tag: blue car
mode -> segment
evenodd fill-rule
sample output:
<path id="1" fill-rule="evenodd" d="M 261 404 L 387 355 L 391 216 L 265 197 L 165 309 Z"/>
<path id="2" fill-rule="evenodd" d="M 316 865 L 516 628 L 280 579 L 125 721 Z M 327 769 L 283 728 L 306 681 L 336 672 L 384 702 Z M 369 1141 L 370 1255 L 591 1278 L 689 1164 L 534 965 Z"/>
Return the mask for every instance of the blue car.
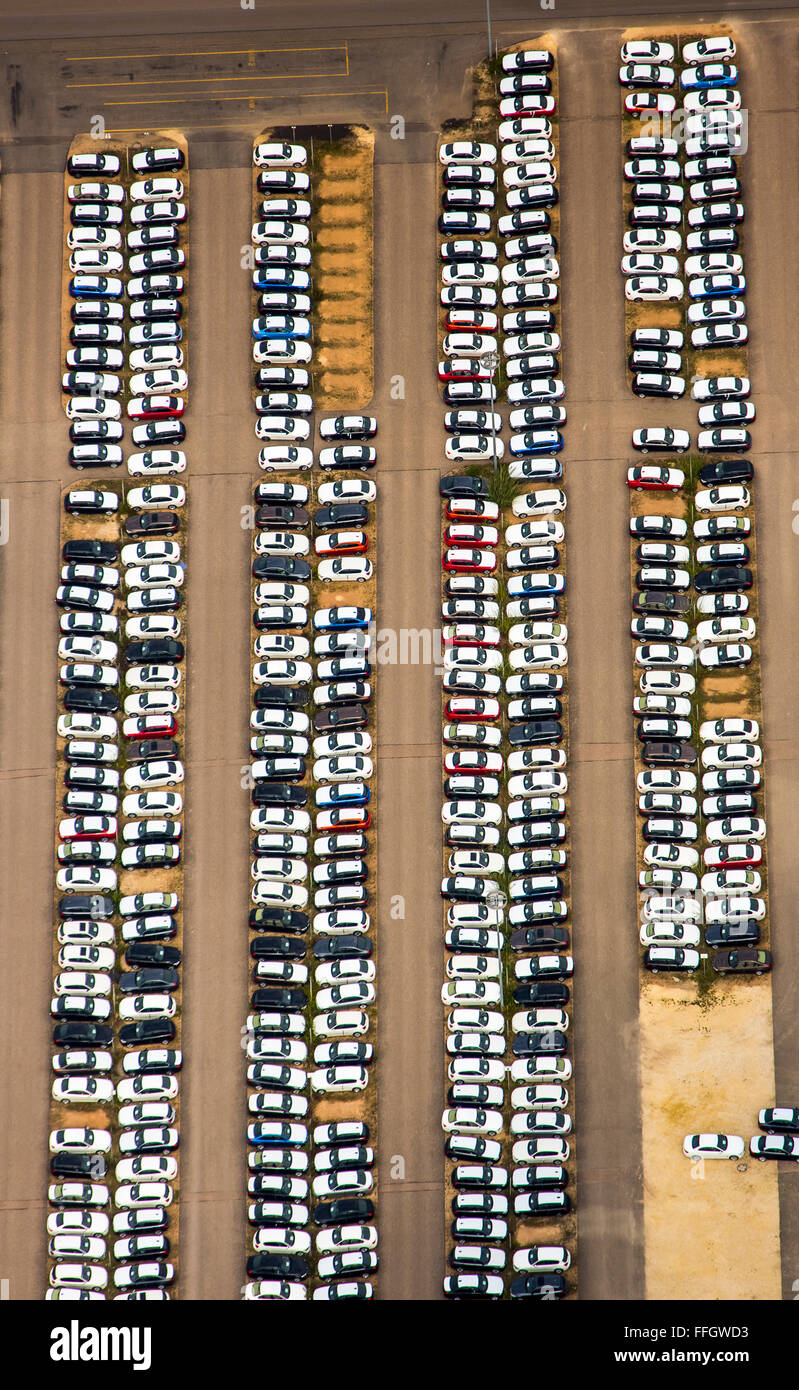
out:
<path id="1" fill-rule="evenodd" d="M 365 607 L 355 607 L 341 606 L 316 611 L 313 621 L 314 629 L 318 631 L 339 631 L 349 629 L 366 630 L 372 621 L 372 614 L 370 609 Z"/>
<path id="2" fill-rule="evenodd" d="M 746 295 L 746 283 L 745 276 L 722 272 L 717 272 L 689 281 L 689 294 L 692 299 L 708 298 L 717 296 Z"/>
<path id="3" fill-rule="evenodd" d="M 722 63 L 708 63 L 684 69 L 680 77 L 680 85 L 683 90 L 702 90 L 735 86 L 737 82 L 737 69 L 735 65 Z"/>
<path id="4" fill-rule="evenodd" d="M 507 587 L 509 597 L 520 597 L 532 595 L 547 595 L 565 592 L 565 577 L 559 573 L 538 574 L 531 572 L 527 572 L 521 575 L 511 577 L 508 581 Z"/>
<path id="5" fill-rule="evenodd" d="M 510 441 L 510 453 L 515 456 L 556 453 L 562 450 L 564 443 L 563 435 L 557 429 L 537 429 L 514 435 Z"/>
<path id="6" fill-rule="evenodd" d="M 344 782 L 336 784 L 323 786 L 318 788 L 315 795 L 316 805 L 320 807 L 353 806 L 362 806 L 368 804 L 370 800 L 370 790 L 363 782 Z"/>
<path id="7" fill-rule="evenodd" d="M 276 314 L 261 315 L 252 322 L 252 336 L 257 340 L 269 338 L 300 339 L 308 339 L 311 335 L 311 323 L 306 317 Z"/>
<path id="8" fill-rule="evenodd" d="M 252 281 L 255 291 L 263 291 L 273 289 L 293 289 L 299 291 L 309 291 L 311 283 L 310 276 L 306 270 L 295 270 L 288 267 L 276 265 L 258 268 L 253 273 Z"/>
<path id="9" fill-rule="evenodd" d="M 69 293 L 74 298 L 118 298 L 122 296 L 123 290 L 123 284 L 119 278 L 100 275 L 77 274 L 69 282 Z"/>
<path id="10" fill-rule="evenodd" d="M 308 1134 L 306 1125 L 281 1121 L 260 1121 L 248 1125 L 247 1132 L 248 1143 L 262 1147 L 268 1146 L 291 1147 L 302 1147 L 307 1144 Z"/>

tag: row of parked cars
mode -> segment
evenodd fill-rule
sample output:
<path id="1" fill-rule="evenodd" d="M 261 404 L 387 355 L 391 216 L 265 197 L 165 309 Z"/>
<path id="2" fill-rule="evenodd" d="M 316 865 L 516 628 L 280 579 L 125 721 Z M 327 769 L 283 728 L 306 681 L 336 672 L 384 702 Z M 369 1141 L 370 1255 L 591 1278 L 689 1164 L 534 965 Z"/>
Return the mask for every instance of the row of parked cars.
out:
<path id="1" fill-rule="evenodd" d="M 135 451 L 126 459 L 129 475 L 144 478 L 177 475 L 186 469 L 185 453 L 177 447 L 186 435 L 182 417 L 188 383 L 182 346 L 186 256 L 181 244 L 181 227 L 187 212 L 183 180 L 178 176 L 186 160 L 182 149 L 174 146 L 141 149 L 131 156 L 134 173 L 149 174 L 126 185 L 120 180 L 122 156 L 114 153 L 77 153 L 71 156 L 69 171 L 77 180 L 67 186 L 70 318 L 69 343 L 62 382 L 70 428 L 69 464 L 75 469 L 118 468 L 123 464 L 123 411 L 133 423 L 132 436 Z"/>
<path id="2" fill-rule="evenodd" d="M 263 480 L 254 488 L 252 709 L 250 721 L 252 808 L 250 943 L 253 985 L 246 1028 L 248 1185 L 252 1253 L 248 1256 L 245 1300 L 306 1300 L 314 1278 L 313 1300 L 370 1299 L 377 1262 L 372 1150 L 368 1123 L 347 1119 L 313 1126 L 313 1107 L 319 1098 L 353 1097 L 369 1086 L 375 1047 L 368 1037 L 376 997 L 369 881 L 372 776 L 371 608 L 351 602 L 347 585 L 372 578 L 372 563 L 366 555 L 377 488 L 370 477 L 340 476 L 315 484 L 311 384 L 310 180 L 305 146 L 261 141 L 254 148 L 259 194 L 280 195 L 280 232 L 274 195 L 261 204 L 254 234 L 259 317 L 253 323 L 258 438 L 269 442 L 258 458 L 262 470 L 308 473 L 308 482 Z M 335 469 L 373 468 L 376 420 L 360 416 L 341 416 L 322 421 L 321 437 L 339 441 Z M 336 584 L 331 606 L 317 605 L 318 584 Z M 294 277 L 292 249 L 303 250 L 301 283 Z"/>
<path id="3" fill-rule="evenodd" d="M 747 541 L 752 526 L 750 492 L 743 484 L 714 483 L 722 462 L 700 466 L 692 522 L 670 509 L 665 499 L 679 495 L 686 480 L 682 470 L 672 467 L 633 467 L 627 474 L 630 488 L 663 491 L 664 509 L 631 516 L 630 527 L 636 571 L 631 628 L 639 692 L 632 703 L 641 763 L 636 785 L 644 864 L 638 880 L 643 902 L 640 931 L 645 966 L 654 971 L 699 969 L 702 922 L 713 969 L 720 973 L 762 973 L 771 966 L 770 953 L 758 948 L 766 908 L 759 871 L 766 828 L 759 801 L 762 757 L 757 720 L 732 716 L 703 720 L 697 676 L 743 670 L 752 661 L 756 624 L 748 612 L 753 578 Z M 737 459 L 736 464 L 752 477 L 751 463 Z"/>
<path id="4" fill-rule="evenodd" d="M 799 1162 L 799 1107 L 769 1105 L 758 1112 L 758 1133 L 749 1138 L 748 1155 L 762 1162 L 785 1160 Z M 694 1133 L 686 1135 L 683 1144 L 683 1154 L 694 1161 L 723 1158 L 734 1161 L 742 1161 L 748 1150 L 742 1136 L 725 1133 Z"/>
<path id="5" fill-rule="evenodd" d="M 631 630 L 641 693 L 633 703 L 643 767 L 636 777 L 644 849 L 639 886 L 643 899 L 640 933 L 645 965 L 653 971 L 699 969 L 702 923 L 713 969 L 720 973 L 762 973 L 771 967 L 771 954 L 759 946 L 766 907 L 759 870 L 766 825 L 759 813 L 760 757 L 758 721 L 733 716 L 703 721 L 695 676 L 743 670 L 752 662 L 756 623 L 749 613 L 752 462 L 739 456 L 752 445 L 747 425 L 754 419 L 749 378 L 739 375 L 696 377 L 690 391 L 698 406 L 699 450 L 715 456 L 691 477 L 690 519 L 669 513 L 632 516 L 630 525 L 637 571 Z M 688 324 L 692 348 L 741 348 L 746 341 L 743 260 L 735 251 L 743 207 L 733 151 L 740 146 L 740 96 L 735 87 L 734 40 L 715 38 L 706 42 L 724 49 L 724 71 L 701 72 L 702 42 L 684 46 L 681 83 L 692 112 L 723 114 L 725 121 L 688 134 L 709 143 L 702 168 L 684 167 L 688 182 L 700 173 L 706 181 L 690 185 L 692 238 L 704 237 L 708 255 L 692 269 L 707 274 L 689 282 Z M 679 329 L 639 329 L 632 334 L 630 365 L 637 394 L 683 395 L 685 387 L 677 355 L 685 341 Z M 627 479 L 630 488 L 681 493 L 686 480 L 681 467 L 632 466 Z M 632 445 L 642 451 L 684 452 L 691 444 L 687 430 L 658 427 L 634 432 Z M 662 165 L 643 171 L 667 180 L 660 190 L 679 208 L 684 191 L 663 166 L 674 151 L 650 151 Z M 673 59 L 673 46 L 642 40 L 650 59 Z M 643 366 L 659 369 L 653 381 L 635 374 Z M 659 352 L 658 361 L 641 361 L 640 350 Z M 704 873 L 698 874 L 701 840 Z M 642 170 L 625 166 L 628 178 Z M 692 741 L 696 727 L 701 749 Z"/>
<path id="6" fill-rule="evenodd" d="M 688 296 L 687 325 L 693 350 L 728 350 L 748 341 L 745 305 L 746 282 L 740 253 L 738 225 L 744 218 L 736 155 L 742 148 L 742 116 L 733 39 L 724 36 L 683 44 L 680 83 L 686 140 L 680 142 L 669 132 L 677 100 L 668 90 L 676 85 L 675 46 L 669 42 L 641 39 L 622 45 L 619 80 L 628 90 L 624 110 L 641 123 L 641 130 L 626 141 L 624 172 L 631 199 L 621 265 L 628 302 L 681 302 Z M 681 331 L 647 327 L 633 332 L 628 361 L 633 391 L 640 396 L 681 398 L 687 389 L 681 356 L 685 338 Z M 709 439 L 717 428 L 734 428 L 752 418 L 743 406 L 709 400 L 700 419 Z"/>
<path id="7" fill-rule="evenodd" d="M 486 478 L 450 473 L 439 484 L 444 503 L 442 624 L 444 641 L 444 785 L 446 977 L 441 992 L 447 1020 L 448 1106 L 441 1118 L 454 1195 L 446 1297 L 503 1297 L 509 1270 L 511 1297 L 562 1297 L 571 1256 L 565 1246 L 515 1246 L 519 1223 L 556 1220 L 568 1212 L 569 1096 L 563 1082 L 571 1073 L 567 1042 L 570 960 L 563 878 L 566 774 L 561 700 L 567 656 L 565 624 L 555 621 L 565 580 L 558 571 L 565 493 L 550 486 L 518 496 L 513 503 L 514 522 L 504 528 Z M 441 145 L 444 191 L 439 233 L 480 232 L 481 238 L 441 240 L 442 303 L 446 310 L 443 362 L 447 459 L 498 462 L 504 455 L 495 373 L 500 360 L 511 412 L 510 472 L 522 481 L 558 481 L 564 419 L 556 312 L 559 270 L 549 214 L 559 195 L 551 122 L 553 54 L 525 49 L 504 56 L 501 116 L 498 147 L 469 141 Z M 469 187 L 485 192 L 497 182 L 495 167 L 501 168 L 506 214 L 483 200 L 482 223 L 461 226 L 451 195 Z M 513 1009 L 506 998 L 508 946 L 513 956 Z M 500 572 L 509 571 L 506 600 Z M 511 651 L 503 651 L 507 619 Z M 509 1142 L 513 1167 L 503 1166 Z M 481 236 L 499 232 L 500 244 Z"/>
<path id="8" fill-rule="evenodd" d="M 185 489 L 146 483 L 122 499 L 115 488 L 67 491 L 59 592 L 61 710 L 57 727 L 63 761 L 63 793 L 58 831 L 56 884 L 60 897 L 53 1002 L 53 1112 L 62 1122 L 50 1133 L 49 1298 L 89 1298 L 166 1299 L 176 1271 L 168 1231 L 178 1167 L 178 1079 L 182 1056 L 175 1044 L 180 1003 L 179 895 L 173 869 L 181 861 L 183 768 L 178 716 L 184 654 L 180 615 L 184 570 L 175 506 L 185 503 Z M 126 194 L 121 184 L 103 182 L 87 190 L 86 175 L 111 177 L 121 171 L 119 154 L 71 154 L 68 171 L 83 182 L 69 186 L 73 357 L 65 378 L 74 468 L 121 464 L 122 316 L 101 310 L 122 307 L 116 284 L 96 286 L 91 277 L 124 284 L 120 250 Z M 133 170 L 156 172 L 182 152 L 149 147 L 132 153 Z M 119 873 L 148 872 L 140 890 L 119 894 Z M 86 381 L 87 368 L 114 368 Z M 76 452 L 85 445 L 99 451 L 91 460 Z M 88 324 L 96 341 L 73 335 Z M 63 1124 L 65 1107 L 75 1111 L 75 1124 Z M 144 193 L 136 205 L 152 207 Z"/>
<path id="9" fill-rule="evenodd" d="M 61 1296 L 103 1295 L 107 1285 L 123 1291 L 125 1297 L 163 1297 L 175 1274 L 165 1233 L 177 1169 L 176 1073 L 181 1057 L 173 1048 L 180 995 L 181 950 L 168 942 L 178 935 L 179 894 L 149 872 L 142 890 L 119 894 L 119 873 L 171 869 L 181 861 L 183 764 L 177 739 L 184 649 L 178 609 L 183 576 L 178 542 L 153 539 L 108 540 L 106 522 L 100 539 L 89 526 L 63 543 L 61 585 L 58 592 L 61 705 L 57 727 L 63 763 L 63 789 L 58 826 L 56 887 L 60 895 L 53 1001 L 53 1109 L 103 1110 L 108 1126 L 61 1126 L 51 1136 L 51 1171 L 55 1181 L 50 1189 L 51 1290 Z M 67 494 L 73 503 L 107 505 L 117 494 Z M 158 604 L 163 568 L 169 569 L 171 601 Z M 102 1209 L 114 1203 L 113 1229 L 119 1237 L 109 1248 L 110 1219 Z M 120 1158 L 111 1171 L 112 1126 Z"/>

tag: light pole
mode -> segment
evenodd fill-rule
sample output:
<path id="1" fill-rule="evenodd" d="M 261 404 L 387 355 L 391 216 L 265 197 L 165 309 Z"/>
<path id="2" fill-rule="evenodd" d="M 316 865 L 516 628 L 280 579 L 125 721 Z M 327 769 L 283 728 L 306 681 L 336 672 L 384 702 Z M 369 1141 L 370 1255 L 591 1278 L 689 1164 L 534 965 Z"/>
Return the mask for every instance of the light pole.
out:
<path id="1" fill-rule="evenodd" d="M 495 375 L 499 360 L 498 355 L 494 352 L 487 354 L 484 360 L 490 371 L 490 401 L 489 405 L 491 420 L 492 454 L 494 473 L 498 468 L 496 444 L 495 409 L 494 410 L 496 396 L 495 385 Z"/>
<path id="2" fill-rule="evenodd" d="M 489 56 L 492 56 L 493 51 L 492 36 L 490 0 L 486 0 L 486 15 L 488 34 L 488 50 Z"/>
<path id="3" fill-rule="evenodd" d="M 498 937 L 497 960 L 499 975 L 500 1004 L 504 1009 L 504 996 L 503 963 L 502 954 L 504 922 L 504 909 L 507 903 L 507 895 L 501 890 L 495 889 L 488 894 L 486 900 L 487 905 L 498 913 L 499 919 L 497 926 Z"/>

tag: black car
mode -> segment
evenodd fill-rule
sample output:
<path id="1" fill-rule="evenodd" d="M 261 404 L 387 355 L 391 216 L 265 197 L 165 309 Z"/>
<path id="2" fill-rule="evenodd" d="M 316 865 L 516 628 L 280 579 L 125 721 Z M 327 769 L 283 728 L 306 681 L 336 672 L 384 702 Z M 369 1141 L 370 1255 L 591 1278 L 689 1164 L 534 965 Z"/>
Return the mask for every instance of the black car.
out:
<path id="1" fill-rule="evenodd" d="M 138 763 L 154 759 L 178 759 L 180 755 L 180 747 L 176 739 L 166 738 L 135 740 L 128 745 L 127 758 L 130 763 Z M 141 833 L 140 840 L 151 838 L 156 841 L 164 838 L 164 834 L 155 834 L 151 836 Z"/>
<path id="2" fill-rule="evenodd" d="M 489 494 L 489 487 L 488 480 L 482 477 L 454 474 L 441 477 L 439 483 L 440 495 L 445 498 L 483 497 L 487 498 Z"/>
<path id="3" fill-rule="evenodd" d="M 176 947 L 170 947 L 157 942 L 133 942 L 127 948 L 125 954 L 126 964 L 132 967 L 177 967 L 181 964 L 182 958 L 181 951 Z"/>
<path id="4" fill-rule="evenodd" d="M 128 516 L 125 520 L 124 526 L 126 535 L 130 537 L 149 537 L 173 534 L 178 531 L 180 523 L 177 514 L 171 511 L 143 511 Z"/>
<path id="5" fill-rule="evenodd" d="M 643 614 L 683 614 L 688 612 L 690 608 L 690 598 L 684 594 L 672 592 L 663 592 L 648 590 L 640 590 L 634 598 L 632 606 L 635 612 Z"/>
<path id="6" fill-rule="evenodd" d="M 92 539 L 66 541 L 62 549 L 62 558 L 65 563 L 87 562 L 100 564 L 115 562 L 118 558 L 118 547 L 115 543 Z"/>
<path id="7" fill-rule="evenodd" d="M 111 918 L 116 911 L 114 899 L 109 896 L 101 894 L 71 894 L 61 898 L 59 902 L 59 916 L 63 919 L 88 918 L 96 921 Z"/>
<path id="8" fill-rule="evenodd" d="M 549 1030 L 530 1033 L 519 1033 L 514 1036 L 512 1048 L 515 1057 L 530 1057 L 544 1055 L 565 1055 L 568 1050 L 568 1040 L 566 1035 L 558 1030 Z"/>
<path id="9" fill-rule="evenodd" d="M 263 931 L 267 930 L 282 931 L 289 933 L 306 933 L 309 927 L 309 916 L 306 912 L 275 907 L 258 906 L 251 909 L 249 915 L 249 927 L 254 930 Z"/>
<path id="10" fill-rule="evenodd" d="M 144 1232 L 149 1233 L 167 1229 L 169 1225 L 169 1215 L 165 1208 L 159 1207 L 150 1207 L 126 1211 L 124 1215 L 119 1213 L 114 1219 L 114 1233 L 119 1236 L 125 1235 L 129 1236 Z M 122 1215 L 124 1221 L 119 1221 Z"/>
<path id="11" fill-rule="evenodd" d="M 514 844 L 543 846 L 560 844 L 565 840 L 566 836 L 565 822 L 548 818 L 543 820 L 533 822 L 525 821 L 513 827 L 515 833 Z"/>
<path id="12" fill-rule="evenodd" d="M 642 515 L 631 519 L 630 526 L 631 534 L 644 539 L 668 539 L 675 531 L 675 519 L 667 516 Z"/>
<path id="13" fill-rule="evenodd" d="M 773 959 L 771 951 L 761 949 L 725 949 L 714 953 L 711 959 L 711 964 L 714 971 L 720 974 L 750 974 L 761 975 L 772 969 Z"/>
<path id="14" fill-rule="evenodd" d="M 260 1253 L 248 1257 L 246 1266 L 248 1278 L 257 1280 L 278 1278 L 302 1280 L 308 1276 L 309 1268 L 307 1259 L 299 1255 L 289 1255 L 277 1253 Z"/>
<path id="15" fill-rule="evenodd" d="M 567 1291 L 566 1279 L 560 1272 L 521 1275 L 514 1277 L 511 1281 L 509 1289 L 511 1299 L 528 1298 L 546 1299 L 550 1300 L 563 1298 Z"/>
<path id="16" fill-rule="evenodd" d="M 368 722 L 368 715 L 363 705 L 355 703 L 330 707 L 315 714 L 313 720 L 313 728 L 315 733 L 322 734 L 348 729 L 363 728 Z"/>
<path id="17" fill-rule="evenodd" d="M 564 735 L 562 726 L 557 719 L 529 720 L 524 723 L 511 725 L 508 732 L 508 740 L 511 745 L 516 747 L 555 743 L 562 741 Z"/>
<path id="18" fill-rule="evenodd" d="M 286 686 L 261 685 L 255 689 L 254 702 L 256 708 L 273 707 L 284 708 L 301 708 L 308 703 L 309 697 L 307 690 Z"/>
<path id="19" fill-rule="evenodd" d="M 324 531 L 339 528 L 362 528 L 368 524 L 369 516 L 367 507 L 364 503 L 353 502 L 334 504 L 317 509 L 313 519 L 317 530 Z"/>
<path id="20" fill-rule="evenodd" d="M 536 873 L 516 880 L 514 888 L 514 900 L 563 897 L 564 892 L 564 883 L 556 874 Z"/>
<path id="21" fill-rule="evenodd" d="M 259 555 L 254 557 L 251 568 L 252 576 L 260 581 L 273 580 L 306 582 L 310 580 L 312 572 L 310 564 L 305 560 L 288 556 Z"/>
<path id="22" fill-rule="evenodd" d="M 282 782 L 272 782 L 264 781 L 254 784 L 251 793 L 251 799 L 253 806 L 280 806 L 294 808 L 303 808 L 308 802 L 308 792 L 306 788 Z"/>
<path id="23" fill-rule="evenodd" d="M 186 427 L 181 419 L 161 419 L 138 424 L 134 426 L 135 442 L 138 446 L 146 447 L 150 443 L 155 447 L 173 443 L 180 443 L 186 438 Z"/>
<path id="24" fill-rule="evenodd" d="M 570 943 L 570 935 L 567 928 L 553 926 L 542 925 L 523 927 L 511 933 L 510 940 L 511 949 L 517 951 L 523 951 L 531 949 L 539 950 L 543 949 L 568 950 Z"/>
<path id="25" fill-rule="evenodd" d="M 295 529 L 304 529 L 310 525 L 310 515 L 307 508 L 291 504 L 278 504 L 271 502 L 257 507 L 254 518 L 256 528 Z"/>
<path id="26" fill-rule="evenodd" d="M 118 979 L 118 987 L 121 992 L 133 994 L 151 992 L 169 991 L 179 988 L 180 982 L 178 970 L 170 966 L 139 969 L 131 972 L 121 972 Z"/>
<path id="27" fill-rule="evenodd" d="M 753 580 L 752 569 L 740 566 L 722 566 L 698 573 L 694 577 L 694 587 L 698 593 L 733 592 L 751 588 Z"/>
<path id="28" fill-rule="evenodd" d="M 664 741 L 646 741 L 643 746 L 642 753 L 642 760 L 648 766 L 693 766 L 697 761 L 697 755 L 695 747 L 691 744 L 687 743 Z"/>
<path id="29" fill-rule="evenodd" d="M 736 945 L 758 945 L 761 935 L 758 923 L 750 918 L 719 924 L 708 924 L 705 929 L 705 940 L 708 947 L 730 947 Z"/>
<path id="30" fill-rule="evenodd" d="M 168 1043 L 174 1040 L 176 1033 L 176 1028 L 174 1022 L 167 1018 L 142 1020 L 122 1026 L 119 1031 L 119 1041 L 123 1047 L 138 1047 L 149 1044 L 158 1043 Z"/>
<path id="31" fill-rule="evenodd" d="M 799 1108 L 793 1107 L 770 1107 L 763 1110 L 758 1121 L 758 1128 L 762 1131 L 769 1134 L 782 1134 L 799 1135 Z"/>
<path id="32" fill-rule="evenodd" d="M 68 687 L 64 694 L 64 708 L 68 711 L 75 711 L 105 713 L 116 713 L 119 709 L 119 698 L 115 691 L 111 690 L 88 687 Z"/>
<path id="33" fill-rule="evenodd" d="M 754 471 L 751 461 L 744 458 L 722 459 L 705 464 L 700 468 L 698 476 L 700 484 L 704 487 L 712 487 L 720 484 L 737 483 L 747 483 L 753 479 Z"/>
<path id="34" fill-rule="evenodd" d="M 155 663 L 162 662 L 175 663 L 183 660 L 185 653 L 185 648 L 183 643 L 174 639 L 166 638 L 152 638 L 129 643 L 125 649 L 125 659 L 132 663 Z"/>
<path id="35" fill-rule="evenodd" d="M 277 1011 L 290 1010 L 300 1010 L 306 1007 L 308 1000 L 307 992 L 303 989 L 294 987 L 267 986 L 253 989 L 250 999 L 250 1005 L 253 1010 Z"/>
<path id="36" fill-rule="evenodd" d="M 304 759 L 296 754 L 282 757 L 267 757 L 258 761 L 257 773 L 253 770 L 251 774 L 257 783 L 263 782 L 300 781 L 306 776 L 306 764 Z"/>
<path id="37" fill-rule="evenodd" d="M 569 1002 L 570 996 L 570 988 L 564 982 L 544 980 L 527 982 L 515 987 L 513 996 L 516 1003 L 527 1007 L 534 1006 L 563 1006 Z"/>
<path id="38" fill-rule="evenodd" d="M 345 958 L 367 959 L 373 955 L 373 941 L 367 936 L 348 934 L 332 937 L 323 937 L 314 943 L 313 950 L 314 957 L 318 961 L 330 961 Z"/>
<path id="39" fill-rule="evenodd" d="M 54 1045 L 68 1048 L 73 1047 L 110 1046 L 113 1042 L 113 1029 L 107 1025 L 95 1023 L 88 1021 L 70 1021 L 56 1024 L 53 1030 L 53 1041 Z"/>
<path id="40" fill-rule="evenodd" d="M 322 1226 L 331 1226 L 349 1224 L 364 1224 L 372 1221 L 375 1214 L 374 1203 L 368 1198 L 342 1198 L 319 1203 L 313 1209 L 312 1217 L 314 1224 Z"/>
<path id="41" fill-rule="evenodd" d="M 276 959 L 303 960 L 306 952 L 305 943 L 287 936 L 276 935 L 272 936 L 261 936 L 253 938 L 250 943 L 250 955 L 254 960 L 265 959 Z"/>
<path id="42" fill-rule="evenodd" d="M 102 1154 L 83 1154 L 66 1152 L 53 1155 L 50 1161 L 50 1173 L 57 1178 L 85 1178 L 95 1181 L 100 1181 L 106 1176 L 108 1169 L 107 1161 Z"/>

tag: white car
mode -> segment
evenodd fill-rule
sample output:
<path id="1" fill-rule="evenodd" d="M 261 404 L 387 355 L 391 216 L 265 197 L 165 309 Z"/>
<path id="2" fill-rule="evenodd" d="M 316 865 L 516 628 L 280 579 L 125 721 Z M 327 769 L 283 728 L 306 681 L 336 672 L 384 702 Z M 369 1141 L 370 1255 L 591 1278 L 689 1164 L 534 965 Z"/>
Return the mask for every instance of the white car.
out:
<path id="1" fill-rule="evenodd" d="M 125 677 L 127 688 L 137 690 L 156 690 L 175 689 L 181 684 L 182 676 L 180 669 L 176 666 L 166 664 L 154 665 L 133 666 L 128 668 Z"/>
<path id="2" fill-rule="evenodd" d="M 130 454 L 127 461 L 128 472 L 130 476 L 168 476 L 179 474 L 185 471 L 187 464 L 186 454 L 183 450 L 161 449 L 157 450 L 147 450 Z"/>
<path id="3" fill-rule="evenodd" d="M 735 742 L 757 742 L 760 735 L 759 723 L 754 720 L 735 717 L 728 717 L 704 722 L 699 727 L 699 735 L 703 743 L 727 744 Z M 724 622 L 739 621 L 735 619 L 723 619 Z"/>
<path id="4" fill-rule="evenodd" d="M 701 933 L 697 924 L 678 921 L 674 919 L 663 918 L 646 922 L 640 929 L 639 940 L 643 946 L 669 946 L 678 945 L 683 947 L 694 948 L 701 946 Z"/>
<path id="5" fill-rule="evenodd" d="M 442 165 L 461 164 L 477 164 L 494 165 L 497 160 L 497 148 L 494 144 L 463 140 L 449 143 L 443 143 L 439 149 L 439 160 Z"/>
<path id="6" fill-rule="evenodd" d="M 108 1130 L 85 1127 L 55 1129 L 49 1133 L 49 1150 L 51 1154 L 67 1153 L 90 1154 L 109 1153 L 112 1146 L 112 1135 Z"/>
<path id="7" fill-rule="evenodd" d="M 129 489 L 127 493 L 127 502 L 129 507 L 134 510 L 152 510 L 166 508 L 174 509 L 185 505 L 186 497 L 185 489 L 182 485 L 162 483 L 164 484 L 150 484 L 140 487 Z"/>
<path id="8" fill-rule="evenodd" d="M 710 844 L 730 844 L 739 841 L 763 841 L 766 836 L 766 822 L 762 818 L 746 816 L 734 816 L 710 821 L 706 824 L 706 838 Z"/>
<path id="9" fill-rule="evenodd" d="M 263 448 L 259 451 L 258 458 L 259 467 L 266 472 L 284 471 L 297 472 L 310 470 L 313 464 L 313 449 L 288 445 Z"/>
<path id="10" fill-rule="evenodd" d="M 740 767 L 759 767 L 762 762 L 762 751 L 757 744 L 745 742 L 744 743 L 720 745 L 708 745 L 703 748 L 701 754 L 701 761 L 704 768 L 711 770 L 717 770 Z"/>
<path id="11" fill-rule="evenodd" d="M 56 877 L 56 885 L 60 892 L 115 892 L 117 885 L 117 875 L 115 870 L 91 865 L 77 865 L 58 870 Z"/>
<path id="12" fill-rule="evenodd" d="M 263 168 L 278 168 L 303 167 L 307 162 L 307 151 L 304 145 L 282 141 L 278 142 L 259 142 L 254 146 L 253 155 L 253 161 L 256 166 Z"/>
<path id="13" fill-rule="evenodd" d="M 144 994 L 123 996 L 118 1003 L 118 1014 L 121 1020 L 136 1021 L 152 1018 L 169 1018 L 174 1017 L 177 1007 L 176 1001 L 170 994 L 162 993 Z"/>
<path id="14" fill-rule="evenodd" d="M 692 1159 L 720 1159 L 741 1160 L 745 1152 L 745 1144 L 742 1137 L 729 1134 L 708 1134 L 697 1133 L 686 1135 L 683 1142 L 683 1154 Z"/>
<path id="15" fill-rule="evenodd" d="M 660 451 L 684 452 L 690 445 L 690 435 L 688 431 L 666 427 L 651 427 L 632 431 L 632 444 L 634 448 L 643 452 L 654 449 Z"/>
<path id="16" fill-rule="evenodd" d="M 745 643 L 734 643 L 727 642 L 705 647 L 699 653 L 699 661 L 702 667 L 707 670 L 724 669 L 732 667 L 740 668 L 750 664 L 753 655 L 751 647 Z"/>
<path id="17" fill-rule="evenodd" d="M 667 301 L 676 302 L 683 298 L 684 286 L 682 280 L 663 274 L 641 274 L 635 273 L 625 280 L 625 299 L 634 302 Z"/>
<path id="18" fill-rule="evenodd" d="M 718 512 L 744 509 L 750 506 L 751 500 L 750 494 L 747 488 L 740 484 L 727 484 L 707 489 L 696 491 L 695 504 L 698 510 Z"/>
<path id="19" fill-rule="evenodd" d="M 345 555 L 334 558 L 323 559 L 318 565 L 317 576 L 320 581 L 337 583 L 360 582 L 366 582 L 371 579 L 374 572 L 373 562 L 363 555 Z"/>
<path id="20" fill-rule="evenodd" d="M 513 1269 L 519 1273 L 539 1273 L 564 1272 L 568 1270 L 571 1264 L 571 1254 L 564 1246 L 545 1246 L 533 1245 L 516 1251 L 513 1255 Z"/>
<path id="21" fill-rule="evenodd" d="M 184 779 L 184 768 L 181 761 L 170 760 L 155 760 L 127 768 L 124 773 L 124 785 L 129 790 L 146 790 L 159 787 L 164 787 L 182 783 Z"/>
<path id="22" fill-rule="evenodd" d="M 719 35 L 707 37 L 684 45 L 682 51 L 682 59 L 685 64 L 694 65 L 712 63 L 728 62 L 736 56 L 736 45 L 734 40 L 728 36 Z"/>

